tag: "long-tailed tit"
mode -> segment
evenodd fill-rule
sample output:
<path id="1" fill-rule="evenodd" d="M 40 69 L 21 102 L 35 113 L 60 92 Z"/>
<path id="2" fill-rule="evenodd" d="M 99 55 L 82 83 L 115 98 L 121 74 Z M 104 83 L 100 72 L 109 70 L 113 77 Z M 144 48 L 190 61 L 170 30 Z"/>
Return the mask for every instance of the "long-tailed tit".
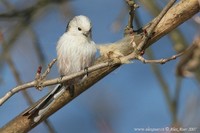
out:
<path id="1" fill-rule="evenodd" d="M 73 18 L 68 24 L 66 31 L 60 38 L 58 41 L 57 46 L 57 58 L 58 68 L 61 75 L 62 76 L 68 75 L 77 72 L 86 68 L 90 66 L 94 63 L 96 51 L 96 46 L 94 42 L 92 41 L 91 36 L 91 30 L 92 26 L 90 20 L 85 16 L 80 15 Z M 73 86 L 74 84 L 83 80 L 83 76 L 66 82 L 62 84 L 57 85 L 41 102 L 34 107 L 25 112 L 24 115 L 28 115 L 30 117 L 28 118 L 33 118 L 35 122 L 39 121 L 55 100 L 55 99 L 68 89 L 69 90 L 71 95 L 73 95 Z"/>

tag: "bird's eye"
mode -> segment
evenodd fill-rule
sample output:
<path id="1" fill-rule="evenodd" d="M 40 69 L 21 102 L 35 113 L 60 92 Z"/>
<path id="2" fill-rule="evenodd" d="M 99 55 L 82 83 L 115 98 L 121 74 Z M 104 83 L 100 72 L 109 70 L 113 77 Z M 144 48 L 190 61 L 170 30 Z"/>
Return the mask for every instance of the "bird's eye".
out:
<path id="1" fill-rule="evenodd" d="M 78 29 L 80 32 L 82 30 L 79 26 Z"/>

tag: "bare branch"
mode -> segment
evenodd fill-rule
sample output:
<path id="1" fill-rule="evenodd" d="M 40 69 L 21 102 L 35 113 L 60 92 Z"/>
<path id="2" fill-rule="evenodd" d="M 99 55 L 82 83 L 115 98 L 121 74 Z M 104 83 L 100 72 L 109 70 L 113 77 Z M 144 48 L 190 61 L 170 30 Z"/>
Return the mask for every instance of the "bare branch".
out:
<path id="1" fill-rule="evenodd" d="M 34 79 L 38 82 L 37 83 L 35 87 L 39 90 L 42 90 L 43 86 L 43 84 L 42 86 L 43 82 L 49 73 L 52 67 L 55 63 L 57 60 L 58 59 L 53 59 L 48 65 L 48 66 L 45 72 L 41 75 L 41 70 L 39 70 L 36 74 L 36 78 Z"/>
<path id="2" fill-rule="evenodd" d="M 170 1 L 166 6 L 156 18 L 148 30 L 150 30 L 145 32 L 147 32 L 147 36 L 138 46 L 136 50 L 141 51 L 142 51 L 147 42 L 152 35 L 156 27 L 161 20 L 168 11 L 173 5 L 176 1 L 177 0 L 170 0 Z"/>
<path id="3" fill-rule="evenodd" d="M 179 57 L 185 53 L 185 50 L 184 52 L 174 55 L 171 57 L 163 59 L 155 60 L 149 60 L 145 59 L 141 56 L 139 56 L 136 58 L 144 63 L 153 63 L 164 64 L 169 61 L 174 60 Z"/>
<path id="4" fill-rule="evenodd" d="M 55 63 L 57 60 L 58 59 L 53 59 L 51 63 L 48 64 L 48 67 L 44 73 L 42 74 L 41 79 L 44 80 L 49 73 L 52 67 Z"/>
<path id="5" fill-rule="evenodd" d="M 44 87 L 56 84 L 65 82 L 72 79 L 83 75 L 86 74 L 84 69 L 79 72 L 75 73 L 68 76 L 65 76 L 61 78 L 57 78 L 49 80 L 43 81 L 42 80 L 39 84 L 39 87 Z M 20 91 L 25 90 L 25 89 L 33 87 L 38 86 L 38 82 L 35 80 L 30 82 L 29 82 L 22 85 L 20 85 L 14 88 L 5 94 L 0 100 L 0 105 L 1 105 L 6 101 L 12 96 L 16 93 Z M 89 73 L 102 68 L 106 67 L 110 65 L 110 62 L 104 62 L 106 63 L 102 63 L 89 67 L 88 70 Z M 47 69 L 44 75 L 45 75 L 48 70 L 49 72 L 51 65 L 55 62 L 55 58 L 51 63 L 49 67 Z M 121 62 L 116 62 L 119 63 Z"/>
<path id="6" fill-rule="evenodd" d="M 129 7 L 129 19 L 128 23 L 127 28 L 132 28 L 133 30 L 133 21 L 135 14 L 135 12 L 136 8 L 140 7 L 133 1 L 135 0 L 126 0 L 127 3 Z"/>
<path id="7" fill-rule="evenodd" d="M 15 118 L 3 127 L 0 130 L 1 133 L 16 132 L 27 132 L 33 128 L 56 111 L 58 110 L 66 104 L 68 103 L 91 86 L 117 68 L 121 65 L 121 64 L 120 60 L 115 60 L 109 61 L 109 66 L 108 63 L 103 64 L 105 65 L 105 66 L 90 73 L 87 79 L 81 84 L 76 84 L 75 87 L 75 92 L 74 97 L 71 97 L 68 91 L 66 91 L 55 100 L 55 101 L 49 109 L 44 116 L 39 122 L 32 124 L 34 120 L 28 118 L 27 116 L 20 115 Z M 144 49 L 151 45 L 160 38 L 168 33 L 176 27 L 190 18 L 195 14 L 199 12 L 200 7 L 199 9 L 198 1 L 196 0 L 182 0 L 171 8 L 163 18 L 157 26 L 154 31 L 155 32 L 148 41 L 147 44 L 149 45 L 145 45 Z M 130 54 L 130 49 L 126 48 L 127 47 L 133 48 L 130 42 L 126 42 L 127 46 L 116 43 L 114 44 L 116 45 L 120 45 L 123 47 L 118 47 L 121 54 L 122 52 L 124 56 Z M 58 78 L 51 80 L 51 84 L 49 79 L 47 83 L 47 81 L 44 81 L 44 86 L 48 83 L 48 85 L 52 85 L 52 83 L 55 84 L 59 82 Z M 96 64 L 101 64 L 105 62 L 105 58 L 101 57 L 96 61 Z M 144 28 L 148 30 L 149 30 L 150 24 L 149 24 Z M 136 44 L 138 45 L 142 40 L 140 38 Z M 16 122 L 19 125 L 21 126 L 16 126 Z"/>
<path id="8" fill-rule="evenodd" d="M 19 73 L 16 68 L 12 59 L 9 54 L 7 57 L 8 66 L 9 64 L 10 68 L 11 69 L 16 81 L 17 81 L 18 86 L 19 85 L 22 84 L 22 81 L 20 77 Z M 22 93 L 24 97 L 28 102 L 29 105 L 32 105 L 34 102 L 29 93 L 25 90 L 23 90 Z M 45 121 L 44 119 L 44 124 L 46 125 L 48 129 L 51 133 L 55 133 L 55 130 L 52 125 L 50 121 L 49 122 L 47 118 Z"/>

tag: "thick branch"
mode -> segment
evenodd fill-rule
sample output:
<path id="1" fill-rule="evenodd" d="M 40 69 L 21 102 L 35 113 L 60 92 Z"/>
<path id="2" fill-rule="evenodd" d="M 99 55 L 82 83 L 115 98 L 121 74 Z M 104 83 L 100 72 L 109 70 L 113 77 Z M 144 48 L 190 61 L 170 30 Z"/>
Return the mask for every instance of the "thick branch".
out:
<path id="1" fill-rule="evenodd" d="M 45 119 L 69 102 L 91 86 L 101 79 L 120 66 L 119 62 L 113 61 L 114 62 L 110 65 L 104 68 L 91 73 L 84 83 L 81 85 L 76 85 L 75 88 L 75 94 L 72 98 L 68 92 L 68 91 L 64 92 L 55 102 L 49 109 L 49 110 L 42 119 L 42 120 L 37 123 L 33 123 L 33 121 L 26 116 L 20 115 L 19 115 L 7 124 L 2 128 L 1 127 L 0 132 L 2 133 L 21 132 L 19 133 L 27 132 L 37 125 L 43 120 Z M 156 28 L 154 33 L 151 38 L 148 42 L 148 46 L 152 45 L 155 41 L 159 40 L 161 37 L 165 35 L 178 26 L 190 18 L 195 14 L 199 12 L 199 7 L 198 0 L 182 0 L 177 4 L 170 9 L 166 15 L 161 21 Z M 123 47 L 120 47 L 121 43 L 119 43 L 119 51 L 121 48 L 125 51 L 123 51 L 124 55 L 126 55 L 130 53 L 130 49 L 128 49 L 124 48 L 124 44 Z M 104 60 L 101 56 L 97 61 L 96 63 L 103 62 Z M 146 30 L 150 30 L 148 29 L 150 25 L 148 24 L 149 25 L 145 26 Z M 128 47 L 129 45 L 130 47 L 130 42 L 126 42 Z M 143 40 L 139 40 L 137 44 L 137 45 Z"/>
<path id="2" fill-rule="evenodd" d="M 198 4 L 198 0 L 182 0 L 180 1 L 168 11 L 166 15 L 165 15 L 157 26 L 155 30 L 154 34 L 150 40 L 148 41 L 148 45 L 145 47 L 148 47 L 165 35 L 187 20 L 200 11 L 200 5 Z M 147 32 L 150 25 L 148 23 L 148 25 L 144 27 L 147 28 Z M 152 21 L 153 22 L 155 19 Z"/>
<path id="3" fill-rule="evenodd" d="M 154 18 L 154 23 L 152 23 L 152 24 L 149 28 L 149 32 L 146 33 L 148 34 L 147 37 L 138 45 L 137 50 L 142 51 L 142 50 L 146 43 L 152 35 L 154 31 L 154 30 L 158 24 L 162 19 L 166 13 L 173 5 L 176 1 L 177 0 L 171 0 L 161 12 L 156 18 L 155 20 Z"/>

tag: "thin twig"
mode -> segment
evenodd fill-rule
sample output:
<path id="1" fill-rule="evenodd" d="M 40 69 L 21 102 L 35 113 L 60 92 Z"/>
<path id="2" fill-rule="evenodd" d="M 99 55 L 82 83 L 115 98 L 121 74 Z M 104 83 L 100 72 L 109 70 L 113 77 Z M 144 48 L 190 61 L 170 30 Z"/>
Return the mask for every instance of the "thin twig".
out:
<path id="1" fill-rule="evenodd" d="M 13 74 L 18 85 L 22 84 L 22 81 L 20 77 L 19 73 L 16 68 L 12 59 L 9 54 L 6 59 L 9 66 Z M 34 103 L 31 97 L 28 93 L 28 91 L 27 93 L 25 89 L 23 92 L 22 90 L 22 93 L 25 98 L 28 102 L 29 105 L 32 105 Z"/>
<path id="2" fill-rule="evenodd" d="M 7 54 L 7 56 L 6 60 L 11 70 L 16 81 L 18 85 L 22 84 L 22 81 L 20 77 L 19 73 L 16 68 L 12 59 L 9 54 L 8 56 Z M 29 105 L 32 105 L 34 103 L 33 100 L 26 90 L 22 91 L 22 93 L 25 98 L 28 102 Z"/>
<path id="3" fill-rule="evenodd" d="M 22 80 L 21 79 L 18 70 L 17 72 L 17 68 L 16 68 L 12 59 L 9 54 L 7 57 L 7 62 L 13 74 L 18 85 L 22 84 Z M 33 100 L 27 91 L 28 90 L 23 90 L 22 93 L 24 97 L 28 102 L 29 105 L 31 105 L 35 102 Z M 51 122 L 46 119 L 45 121 L 44 119 L 44 124 L 46 125 L 49 132 L 51 133 L 55 133 L 55 129 L 54 129 L 52 124 L 51 123 Z"/>
<path id="4" fill-rule="evenodd" d="M 146 37 L 138 46 L 137 49 L 138 51 L 142 51 L 145 45 L 149 39 L 150 37 L 151 39 L 152 34 L 154 31 L 156 27 L 161 20 L 168 11 L 173 5 L 176 1 L 177 0 L 171 0 L 161 12 L 156 18 L 156 20 L 152 23 L 151 27 L 150 27 Z"/>
<path id="5" fill-rule="evenodd" d="M 133 21 L 135 14 L 136 7 L 137 9 L 139 7 L 135 2 L 134 0 L 126 0 L 127 4 L 129 7 L 129 18 L 128 23 L 124 31 L 124 35 L 125 35 L 129 34 L 133 32 Z"/>
<path id="6" fill-rule="evenodd" d="M 177 121 L 177 108 L 178 104 L 177 99 L 171 100 L 170 91 L 170 89 L 162 73 L 161 72 L 160 67 L 154 63 L 152 63 L 150 64 L 153 72 L 154 72 L 155 76 L 157 79 L 157 80 L 161 87 L 161 89 L 163 92 L 163 94 L 166 100 L 166 103 L 168 107 L 171 114 L 172 123 L 176 123 Z M 147 7 L 148 6 L 151 7 L 152 7 L 152 5 L 150 6 L 149 5 L 149 3 L 153 4 L 153 10 L 158 9 L 155 11 L 159 10 L 155 4 L 154 1 L 143 1 L 141 2 L 146 2 Z M 146 53 L 149 58 L 154 59 L 154 55 L 151 49 L 152 48 L 148 48 L 147 52 Z M 142 27 L 139 25 L 141 24 L 139 19 L 138 18 L 137 16 L 136 19 L 138 19 L 138 23 L 136 23 L 138 27 Z M 174 93 L 178 93 L 177 91 Z M 174 32 L 177 33 L 177 31 Z M 175 94 L 178 95 L 180 94 Z"/>
<path id="7" fill-rule="evenodd" d="M 44 80 L 49 73 L 52 67 L 55 63 L 57 60 L 58 59 L 53 59 L 48 65 L 48 66 L 45 72 L 42 74 L 41 79 Z"/>
<path id="8" fill-rule="evenodd" d="M 134 52 L 134 51 L 130 54 L 126 56 L 120 58 L 120 59 L 122 63 L 125 62 L 129 61 L 130 60 L 137 59 L 143 62 L 144 63 L 152 63 L 165 64 L 165 63 L 170 61 L 173 60 L 174 60 L 182 55 L 190 49 L 188 47 L 187 49 L 180 53 L 172 56 L 168 58 L 155 60 L 148 60 L 144 58 L 140 55 L 137 54 L 139 53 Z"/>
<path id="9" fill-rule="evenodd" d="M 174 50 L 178 53 L 185 49 L 186 48 L 188 43 L 187 42 L 184 36 L 183 37 L 183 33 L 179 30 L 181 29 L 173 29 L 175 30 L 171 31 L 168 35 L 173 42 L 173 46 Z M 158 16 L 161 11 L 160 7 L 159 6 L 155 0 L 141 0 L 140 2 L 144 5 L 153 16 Z M 135 18 L 137 18 L 136 16 Z M 139 24 L 141 24 L 140 22 Z M 139 27 L 141 27 L 140 25 Z"/>
<path id="10" fill-rule="evenodd" d="M 184 52 L 177 54 L 172 56 L 168 58 L 155 60 L 149 60 L 145 59 L 141 56 L 139 56 L 136 58 L 144 63 L 153 63 L 164 64 L 169 61 L 174 60 L 184 54 Z"/>
<path id="11" fill-rule="evenodd" d="M 125 63 L 130 61 L 131 60 L 137 59 L 143 62 L 144 63 L 152 63 L 165 64 L 165 63 L 170 61 L 173 60 L 174 60 L 182 55 L 187 52 L 190 48 L 187 48 L 187 49 L 180 53 L 172 56 L 168 58 L 155 60 L 148 60 L 144 58 L 140 55 L 138 55 L 140 54 L 134 51 L 128 55 L 126 56 L 124 56 L 119 58 L 121 62 L 121 63 Z"/>
<path id="12" fill-rule="evenodd" d="M 42 67 L 40 65 L 38 69 L 39 69 L 36 74 L 36 78 L 34 79 L 38 82 L 37 83 L 35 87 L 39 90 L 41 91 L 43 89 L 43 85 L 42 84 L 49 73 L 52 67 L 55 63 L 57 60 L 58 59 L 53 59 L 48 65 L 48 66 L 45 72 L 41 75 L 41 71 Z"/>
<path id="13" fill-rule="evenodd" d="M 47 80 L 43 82 L 39 83 L 41 84 L 39 85 L 43 87 L 52 85 L 65 82 L 74 78 L 81 76 L 85 74 L 85 70 L 82 70 L 78 72 L 67 76 L 65 76 L 61 78 L 57 78 L 49 80 Z M 0 106 L 12 96 L 16 93 L 20 91 L 24 90 L 28 88 L 37 86 L 38 85 L 36 81 L 36 80 L 29 82 L 22 85 L 20 85 L 14 88 L 5 94 L 0 100 Z M 108 62 L 104 62 L 106 63 L 102 63 L 89 67 L 88 70 L 89 73 L 95 71 L 95 70 L 103 68 L 108 66 L 111 64 Z"/>
<path id="14" fill-rule="evenodd" d="M 129 7 L 129 18 L 127 27 L 129 28 L 133 28 L 133 21 L 135 14 L 135 9 L 139 7 L 135 2 L 134 0 L 126 0 L 127 3 Z"/>

